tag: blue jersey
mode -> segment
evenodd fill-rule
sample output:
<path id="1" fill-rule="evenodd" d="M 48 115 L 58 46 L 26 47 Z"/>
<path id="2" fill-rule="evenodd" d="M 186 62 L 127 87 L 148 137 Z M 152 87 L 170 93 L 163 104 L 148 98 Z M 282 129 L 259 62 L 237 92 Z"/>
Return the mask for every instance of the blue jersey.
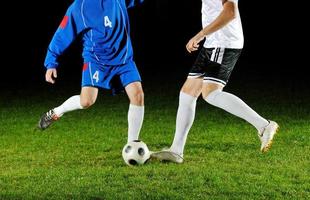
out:
<path id="1" fill-rule="evenodd" d="M 52 68 L 57 68 L 58 64 L 58 58 L 70 45 L 74 41 L 78 35 L 82 34 L 83 44 L 83 54 L 84 62 L 92 62 L 104 65 L 110 65 L 112 66 L 126 64 L 133 60 L 133 50 L 130 35 L 130 30 L 129 19 L 127 9 L 145 1 L 143 0 L 75 0 L 68 9 L 49 46 L 45 62 L 45 66 L 47 69 Z"/>

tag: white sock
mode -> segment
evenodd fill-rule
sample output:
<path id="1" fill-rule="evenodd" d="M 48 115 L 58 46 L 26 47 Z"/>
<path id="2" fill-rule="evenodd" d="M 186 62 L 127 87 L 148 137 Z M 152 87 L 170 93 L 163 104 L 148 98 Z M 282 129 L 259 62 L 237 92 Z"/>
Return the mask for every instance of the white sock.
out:
<path id="1" fill-rule="evenodd" d="M 216 90 L 212 92 L 211 92 L 205 100 L 212 105 L 223 109 L 228 112 L 245 120 L 251 124 L 260 132 L 270 123 L 265 119 L 263 118 L 259 115 L 244 102 L 239 98 L 236 96 L 226 92 L 224 92 L 220 90 Z"/>
<path id="2" fill-rule="evenodd" d="M 183 153 L 188 133 L 194 121 L 195 115 L 196 104 L 197 98 L 182 92 L 180 92 L 179 100 L 179 104 L 176 121 L 176 130 L 174 140 L 172 145 L 170 149 L 171 151 L 181 155 L 183 155 Z"/>
<path id="3" fill-rule="evenodd" d="M 60 106 L 53 109 L 55 114 L 59 117 L 60 117 L 64 114 L 68 112 L 76 110 L 83 109 L 80 102 L 80 95 L 75 95 L 77 96 L 73 96 L 68 99 Z"/>
<path id="4" fill-rule="evenodd" d="M 139 138 L 139 134 L 143 123 L 144 115 L 144 106 L 138 106 L 130 104 L 128 114 L 128 142 L 129 142 L 140 139 Z"/>

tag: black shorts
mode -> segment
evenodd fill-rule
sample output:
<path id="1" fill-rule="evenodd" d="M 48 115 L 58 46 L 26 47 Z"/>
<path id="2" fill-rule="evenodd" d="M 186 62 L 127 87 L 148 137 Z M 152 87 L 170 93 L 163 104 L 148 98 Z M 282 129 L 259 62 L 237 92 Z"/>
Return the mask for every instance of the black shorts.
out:
<path id="1" fill-rule="evenodd" d="M 219 48 L 202 48 L 187 78 L 199 78 L 203 77 L 205 82 L 214 82 L 219 83 L 225 86 L 227 83 L 236 63 L 238 59 L 241 54 L 242 49 Z"/>

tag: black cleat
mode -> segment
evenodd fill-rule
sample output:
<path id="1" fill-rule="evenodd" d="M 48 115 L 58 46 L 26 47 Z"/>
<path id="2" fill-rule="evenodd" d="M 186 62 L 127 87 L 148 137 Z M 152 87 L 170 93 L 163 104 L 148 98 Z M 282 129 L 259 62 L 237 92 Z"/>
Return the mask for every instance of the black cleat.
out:
<path id="1" fill-rule="evenodd" d="M 38 124 L 38 128 L 42 130 L 44 130 L 50 126 L 53 122 L 58 120 L 59 118 L 54 112 L 53 110 L 50 110 L 41 117 L 39 122 Z"/>

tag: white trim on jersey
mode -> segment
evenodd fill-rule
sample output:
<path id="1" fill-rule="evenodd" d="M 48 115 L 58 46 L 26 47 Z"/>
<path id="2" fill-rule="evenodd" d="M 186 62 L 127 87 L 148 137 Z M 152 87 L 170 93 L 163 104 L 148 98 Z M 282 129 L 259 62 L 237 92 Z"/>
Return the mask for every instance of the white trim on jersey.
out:
<path id="1" fill-rule="evenodd" d="M 93 78 L 92 69 L 91 62 L 89 62 L 89 69 L 90 77 L 92 85 L 93 87 L 94 85 Z"/>
<path id="2" fill-rule="evenodd" d="M 123 63 L 124 65 L 126 61 L 128 56 L 129 42 L 129 36 L 130 38 L 125 22 L 125 15 L 123 10 L 120 4 L 119 0 L 117 0 L 118 5 L 121 11 L 122 16 L 123 20 L 123 26 L 124 26 L 127 38 L 126 43 L 126 52 L 125 57 Z"/>
<path id="3" fill-rule="evenodd" d="M 87 28 L 86 21 L 85 23 L 84 10 L 84 6 L 85 0 L 83 0 L 81 6 L 80 11 L 81 9 L 81 15 L 83 22 L 85 28 Z"/>
<path id="4" fill-rule="evenodd" d="M 98 62 L 99 60 L 99 59 L 95 52 L 94 53 L 94 48 L 96 45 L 96 44 L 93 40 L 93 31 L 91 28 L 90 33 L 90 41 L 91 41 L 93 45 L 92 46 L 92 52 L 93 52 L 95 57 Z M 84 2 L 82 2 L 80 10 L 81 10 L 81 15 L 83 22 L 85 28 L 88 28 L 88 26 L 87 26 L 84 14 L 84 8 L 85 0 L 82 1 Z"/>

